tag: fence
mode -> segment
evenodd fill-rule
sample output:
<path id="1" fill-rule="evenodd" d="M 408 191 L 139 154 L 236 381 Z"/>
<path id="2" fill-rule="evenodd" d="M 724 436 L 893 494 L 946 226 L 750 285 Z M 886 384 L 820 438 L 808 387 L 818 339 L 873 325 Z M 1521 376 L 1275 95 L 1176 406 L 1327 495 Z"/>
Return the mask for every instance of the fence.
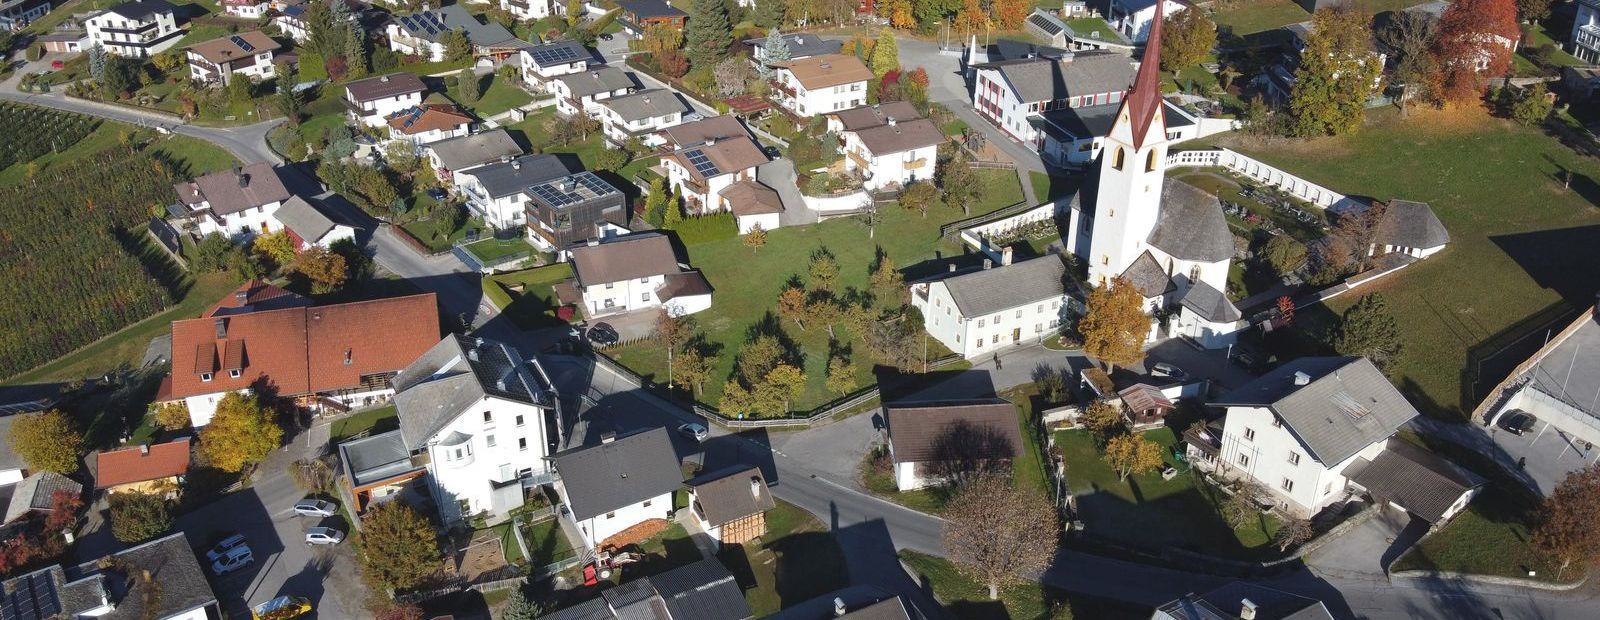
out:
<path id="1" fill-rule="evenodd" d="M 948 237 L 958 231 L 1005 219 L 1032 209 L 1036 207 L 1024 201 L 1006 206 L 986 214 L 975 216 L 941 225 L 940 230 L 940 237 Z"/>
<path id="2" fill-rule="evenodd" d="M 1344 195 L 1235 151 L 1224 148 L 1215 150 L 1200 150 L 1169 152 L 1166 159 L 1168 167 L 1200 166 L 1207 167 L 1221 167 L 1256 181 L 1284 191 L 1295 197 L 1323 208 L 1339 209 L 1353 201 Z"/>
<path id="3" fill-rule="evenodd" d="M 989 241 L 999 238 L 1027 236 L 1028 229 L 1047 223 L 1052 223 L 1058 214 L 1058 202 L 1047 202 L 1042 204 L 1006 217 L 959 230 L 959 239 L 968 245 L 981 251 L 998 251 L 989 247 Z M 1005 245 L 997 241 L 994 245 Z"/>
<path id="4" fill-rule="evenodd" d="M 789 141 L 779 137 L 765 130 L 759 126 L 753 123 L 748 123 L 747 128 L 754 134 L 787 150 L 790 145 Z"/>

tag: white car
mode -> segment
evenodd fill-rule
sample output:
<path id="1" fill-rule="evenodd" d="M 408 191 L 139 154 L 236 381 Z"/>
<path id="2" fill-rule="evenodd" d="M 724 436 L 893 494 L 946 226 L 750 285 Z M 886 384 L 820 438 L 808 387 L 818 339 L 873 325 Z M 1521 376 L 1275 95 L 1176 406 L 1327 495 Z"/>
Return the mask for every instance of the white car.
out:
<path id="1" fill-rule="evenodd" d="M 247 545 L 240 545 L 230 549 L 212 564 L 214 574 L 220 576 L 239 570 L 253 563 L 253 552 Z"/>
<path id="2" fill-rule="evenodd" d="M 332 502 L 310 498 L 306 498 L 296 503 L 294 507 L 294 512 L 300 516 L 321 517 L 330 517 L 336 515 L 336 507 Z"/>
<path id="3" fill-rule="evenodd" d="M 305 543 L 309 545 L 335 545 L 341 542 L 346 535 L 342 532 L 333 528 L 323 527 L 314 527 L 307 530 L 305 534 Z"/>
<path id="4" fill-rule="evenodd" d="M 228 551 L 245 543 L 246 539 L 242 534 L 234 534 L 217 543 L 213 548 L 207 551 L 206 556 L 208 560 L 214 562 L 224 556 Z"/>
<path id="5" fill-rule="evenodd" d="M 696 423 L 686 423 L 678 427 L 677 430 L 680 434 L 697 442 L 704 442 L 709 436 L 708 429 L 703 425 Z"/>

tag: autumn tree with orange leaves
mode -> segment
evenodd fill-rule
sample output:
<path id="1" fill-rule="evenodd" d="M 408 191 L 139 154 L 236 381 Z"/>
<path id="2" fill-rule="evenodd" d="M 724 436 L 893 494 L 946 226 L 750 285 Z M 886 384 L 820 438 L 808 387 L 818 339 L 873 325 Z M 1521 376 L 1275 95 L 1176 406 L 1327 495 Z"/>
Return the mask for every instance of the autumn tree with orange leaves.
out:
<path id="1" fill-rule="evenodd" d="M 1487 88 L 1487 78 L 1506 76 L 1510 67 L 1512 50 L 1505 42 L 1518 40 L 1519 34 L 1516 0 L 1460 0 L 1450 4 L 1440 18 L 1431 50 L 1434 60 L 1434 69 L 1429 81 L 1434 96 L 1442 103 L 1466 103 L 1480 99 Z"/>

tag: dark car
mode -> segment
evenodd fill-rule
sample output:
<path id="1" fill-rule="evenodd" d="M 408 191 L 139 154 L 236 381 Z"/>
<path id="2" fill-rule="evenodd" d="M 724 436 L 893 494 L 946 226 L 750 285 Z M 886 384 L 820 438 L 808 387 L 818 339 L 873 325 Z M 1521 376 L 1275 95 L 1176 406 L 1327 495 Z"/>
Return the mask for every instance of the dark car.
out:
<path id="1" fill-rule="evenodd" d="M 1505 430 L 1519 436 L 1531 431 L 1537 423 L 1537 419 L 1532 415 L 1525 412 L 1516 411 L 1502 417 L 1497 424 Z"/>
<path id="2" fill-rule="evenodd" d="M 448 196 L 447 191 L 441 188 L 431 188 L 427 190 L 427 195 L 431 198 L 437 201 L 442 201 Z"/>
<path id="3" fill-rule="evenodd" d="M 608 346 L 616 344 L 620 341 L 620 336 L 614 328 L 605 322 L 596 324 L 588 330 L 587 336 L 589 341 L 595 345 L 600 346 Z"/>
<path id="4" fill-rule="evenodd" d="M 609 41 L 614 38 L 613 34 L 609 33 L 601 33 L 598 37 L 599 40 Z"/>

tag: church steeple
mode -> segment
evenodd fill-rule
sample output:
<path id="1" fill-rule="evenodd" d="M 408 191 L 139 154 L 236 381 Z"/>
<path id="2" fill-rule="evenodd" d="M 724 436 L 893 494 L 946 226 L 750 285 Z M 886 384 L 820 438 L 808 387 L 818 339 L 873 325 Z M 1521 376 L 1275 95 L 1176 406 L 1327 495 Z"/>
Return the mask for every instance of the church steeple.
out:
<path id="1" fill-rule="evenodd" d="M 1160 56 L 1165 0 L 1157 0 L 1155 13 L 1143 58 L 1132 87 L 1129 92 L 1124 104 L 1128 119 L 1132 126 L 1133 144 L 1136 150 L 1142 149 L 1144 139 L 1162 106 L 1160 70 Z"/>

